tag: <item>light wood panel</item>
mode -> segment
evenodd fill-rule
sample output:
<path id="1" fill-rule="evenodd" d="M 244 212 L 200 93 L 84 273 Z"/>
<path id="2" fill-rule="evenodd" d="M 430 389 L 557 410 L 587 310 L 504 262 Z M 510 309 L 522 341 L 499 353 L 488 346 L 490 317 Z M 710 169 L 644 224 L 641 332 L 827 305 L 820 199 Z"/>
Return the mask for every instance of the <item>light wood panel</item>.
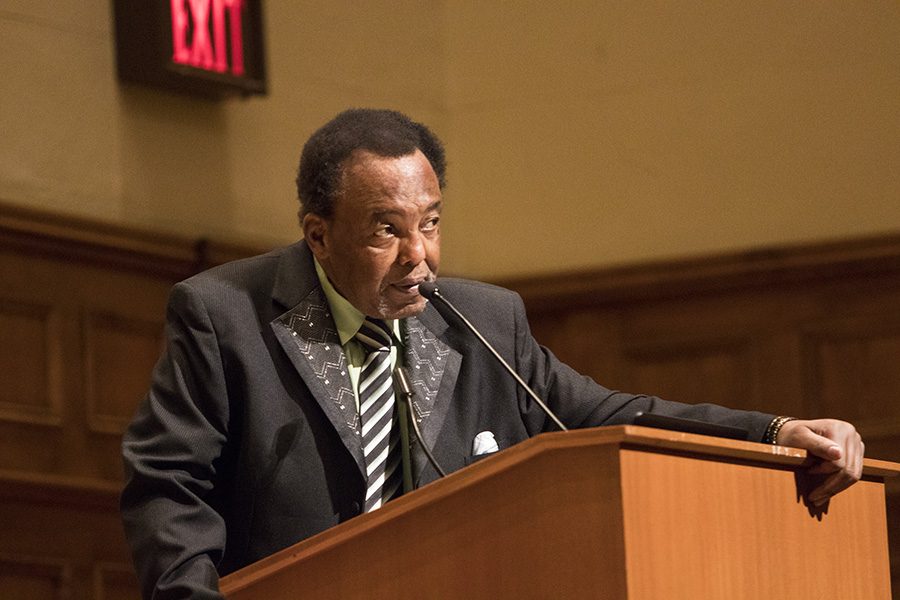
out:
<path id="1" fill-rule="evenodd" d="M 683 455 L 650 454 L 636 450 L 624 450 L 622 456 L 624 523 L 628 548 L 629 598 L 721 598 L 754 600 L 761 597 L 818 598 L 890 598 L 890 589 L 883 484 L 866 480 L 856 485 L 849 496 L 835 498 L 822 518 L 812 517 L 797 495 L 797 485 L 792 471 L 761 469 L 753 465 L 710 461 Z M 824 565 L 840 566 L 841 572 L 850 576 L 830 577 Z"/>

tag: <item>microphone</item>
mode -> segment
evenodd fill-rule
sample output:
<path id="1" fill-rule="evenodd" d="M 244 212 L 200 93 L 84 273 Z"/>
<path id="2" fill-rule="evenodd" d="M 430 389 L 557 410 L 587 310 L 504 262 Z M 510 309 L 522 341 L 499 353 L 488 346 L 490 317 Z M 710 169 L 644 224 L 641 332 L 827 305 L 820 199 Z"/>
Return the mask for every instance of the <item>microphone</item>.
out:
<path id="1" fill-rule="evenodd" d="M 405 368 L 401 366 L 397 366 L 394 370 L 393 374 L 395 383 L 399 389 L 400 394 L 404 399 L 408 409 L 409 416 L 409 420 L 412 424 L 415 433 L 430 463 L 440 475 L 442 477 L 446 477 L 446 472 L 439 465 L 428 448 L 422 435 L 415 414 L 412 399 L 415 393 L 410 382 Z"/>
<path id="2" fill-rule="evenodd" d="M 442 295 L 436 283 L 432 282 L 422 282 L 418 287 L 420 294 L 427 299 L 436 301 L 435 307 L 442 306 L 451 311 L 471 331 L 496 359 L 557 426 L 561 431 L 567 431 L 568 429 L 546 404 L 527 384 L 513 369 L 462 313 Z"/>

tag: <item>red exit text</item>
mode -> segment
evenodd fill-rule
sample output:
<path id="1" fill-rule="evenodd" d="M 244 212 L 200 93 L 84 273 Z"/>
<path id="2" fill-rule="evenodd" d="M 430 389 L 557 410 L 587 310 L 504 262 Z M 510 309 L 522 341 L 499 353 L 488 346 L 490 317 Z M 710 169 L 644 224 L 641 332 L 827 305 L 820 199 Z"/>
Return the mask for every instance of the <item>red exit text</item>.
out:
<path id="1" fill-rule="evenodd" d="M 205 70 L 223 73 L 229 71 L 236 76 L 243 76 L 244 72 L 243 41 L 242 36 L 242 15 L 244 0 L 170 0 L 173 44 L 173 61 L 178 64 L 182 64 Z"/>

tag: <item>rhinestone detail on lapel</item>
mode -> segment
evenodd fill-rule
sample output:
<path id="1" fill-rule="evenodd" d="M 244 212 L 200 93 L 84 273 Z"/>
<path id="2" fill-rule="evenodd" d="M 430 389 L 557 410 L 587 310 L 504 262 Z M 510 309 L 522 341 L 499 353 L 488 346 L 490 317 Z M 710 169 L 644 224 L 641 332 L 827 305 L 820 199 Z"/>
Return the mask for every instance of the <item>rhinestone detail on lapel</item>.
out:
<path id="1" fill-rule="evenodd" d="M 407 319 L 407 340 L 406 351 L 407 367 L 411 372 L 413 383 L 416 393 L 414 404 L 416 415 L 420 419 L 428 417 L 433 409 L 443 373 L 447 362 L 446 358 L 451 350 L 436 338 L 432 332 L 426 328 L 417 319 Z"/>
<path id="2" fill-rule="evenodd" d="M 281 323 L 291 331 L 293 339 L 302 355 L 306 358 L 316 377 L 327 392 L 329 401 L 343 418 L 347 426 L 357 431 L 359 430 L 359 416 L 356 410 L 356 403 L 347 368 L 347 362 L 322 289 L 317 289 L 299 304 L 280 318 Z"/>

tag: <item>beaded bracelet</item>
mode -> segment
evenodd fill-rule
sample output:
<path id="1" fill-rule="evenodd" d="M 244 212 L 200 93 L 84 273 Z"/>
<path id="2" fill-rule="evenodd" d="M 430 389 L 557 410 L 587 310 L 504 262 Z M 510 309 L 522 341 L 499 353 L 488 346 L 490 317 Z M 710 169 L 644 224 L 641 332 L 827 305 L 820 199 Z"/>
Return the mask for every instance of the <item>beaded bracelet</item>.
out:
<path id="1" fill-rule="evenodd" d="M 797 420 L 796 418 L 788 416 L 778 416 L 770 422 L 763 438 L 763 443 L 773 444 L 777 444 L 778 435 L 784 424 L 788 422 L 788 421 Z"/>

